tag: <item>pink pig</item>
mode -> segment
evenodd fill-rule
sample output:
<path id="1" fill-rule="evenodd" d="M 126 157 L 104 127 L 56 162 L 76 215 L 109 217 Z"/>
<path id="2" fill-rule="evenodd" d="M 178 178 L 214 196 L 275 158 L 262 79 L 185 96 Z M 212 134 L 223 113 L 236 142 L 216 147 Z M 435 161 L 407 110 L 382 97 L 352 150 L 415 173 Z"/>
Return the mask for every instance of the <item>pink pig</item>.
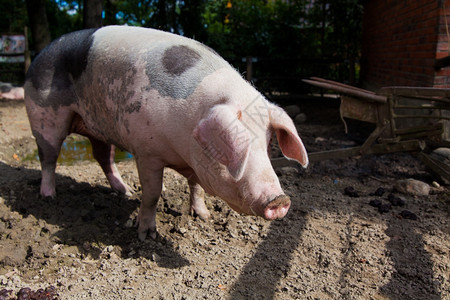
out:
<path id="1" fill-rule="evenodd" d="M 225 61 L 209 48 L 193 40 L 157 30 L 132 27 L 111 26 L 98 29 L 85 30 L 64 35 L 50 45 L 35 59 L 28 72 L 25 87 L 25 101 L 32 130 L 37 142 L 42 170 L 41 192 L 42 197 L 55 197 L 55 169 L 62 142 L 71 133 L 78 133 L 88 137 L 92 143 L 94 156 L 101 166 L 113 189 L 129 195 L 132 191 L 122 180 L 113 161 L 115 146 L 128 151 L 135 156 L 142 189 L 142 200 L 138 217 L 138 236 L 143 241 L 149 232 L 153 238 L 156 234 L 156 206 L 161 193 L 164 168 L 169 167 L 184 175 L 189 182 L 191 207 L 202 218 L 207 219 L 210 215 L 204 203 L 203 190 L 224 200 L 237 212 L 260 216 L 270 220 L 284 217 L 290 206 L 290 198 L 283 193 L 267 152 L 271 137 L 275 132 L 283 154 L 306 167 L 308 163 L 307 153 L 292 121 L 282 109 L 270 103 L 248 83 Z"/>
<path id="2" fill-rule="evenodd" d="M 11 84 L 7 83 L 0 82 L 0 99 L 5 98 L 3 99 L 8 99 L 19 100 L 24 99 L 24 89 L 21 87 L 13 87 Z"/>

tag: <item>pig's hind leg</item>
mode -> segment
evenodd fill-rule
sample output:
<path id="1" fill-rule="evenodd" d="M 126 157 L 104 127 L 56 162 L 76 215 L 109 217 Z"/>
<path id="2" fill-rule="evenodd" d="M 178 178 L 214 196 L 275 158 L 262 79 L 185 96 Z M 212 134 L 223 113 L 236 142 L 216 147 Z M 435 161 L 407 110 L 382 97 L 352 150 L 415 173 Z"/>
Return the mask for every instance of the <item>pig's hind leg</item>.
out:
<path id="1" fill-rule="evenodd" d="M 204 191 L 198 182 L 199 182 L 198 178 L 193 169 L 189 168 L 185 168 L 181 169 L 176 169 L 176 171 L 183 175 L 183 176 L 187 178 L 190 192 L 190 203 L 191 207 L 190 211 L 191 215 L 197 214 L 203 220 L 208 220 L 210 217 L 210 213 L 207 208 L 204 201 Z"/>
<path id="2" fill-rule="evenodd" d="M 29 104 L 27 108 L 29 116 L 31 128 L 37 144 L 42 173 L 40 192 L 41 196 L 54 198 L 56 196 L 55 181 L 56 176 L 55 173 L 57 161 L 60 152 L 61 146 L 69 131 L 71 112 L 60 109 L 59 111 L 45 109 L 36 105 Z"/>
<path id="3" fill-rule="evenodd" d="M 210 218 L 210 213 L 207 208 L 204 201 L 204 191 L 202 187 L 195 181 L 191 179 L 188 179 L 188 182 L 190 190 L 190 196 L 191 212 L 192 216 L 194 212 L 204 220 L 206 220 Z"/>
<path id="4" fill-rule="evenodd" d="M 97 139 L 92 135 L 90 131 L 86 126 L 83 120 L 79 114 L 75 114 L 72 121 L 71 129 L 71 133 L 76 133 L 88 137 L 91 143 L 93 155 L 101 167 L 111 186 L 113 190 L 117 191 L 131 197 L 131 189 L 128 185 L 124 183 L 118 170 L 114 162 L 115 152 L 115 146 L 101 141 Z"/>
<path id="5" fill-rule="evenodd" d="M 100 165 L 112 188 L 114 190 L 124 194 L 127 196 L 131 196 L 131 188 L 125 183 L 124 183 L 118 170 L 114 162 L 115 152 L 115 145 L 107 144 L 92 137 L 89 137 L 92 146 L 93 152 L 94 157 Z"/>
<path id="6" fill-rule="evenodd" d="M 37 131 L 33 131 L 36 141 L 38 148 L 38 153 L 41 165 L 41 170 L 42 176 L 41 180 L 40 195 L 45 198 L 47 197 L 54 198 L 56 195 L 55 180 L 56 182 L 56 175 L 55 173 L 57 161 L 61 147 L 64 138 L 54 138 L 52 137 Z"/>

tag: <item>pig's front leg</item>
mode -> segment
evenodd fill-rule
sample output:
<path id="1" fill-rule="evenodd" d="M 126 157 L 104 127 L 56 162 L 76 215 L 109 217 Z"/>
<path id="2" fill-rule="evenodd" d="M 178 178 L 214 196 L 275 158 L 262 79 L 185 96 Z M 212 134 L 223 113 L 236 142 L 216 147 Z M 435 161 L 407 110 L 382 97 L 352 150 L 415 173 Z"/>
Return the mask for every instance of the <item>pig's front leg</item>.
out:
<path id="1" fill-rule="evenodd" d="M 140 208 L 137 219 L 138 229 L 138 236 L 141 241 L 145 241 L 148 232 L 152 238 L 156 240 L 156 215 L 157 203 L 161 194 L 163 179 L 163 167 L 155 168 L 155 163 L 150 160 L 136 158 L 139 175 L 142 188 L 142 195 Z"/>
<path id="2" fill-rule="evenodd" d="M 202 187 L 196 182 L 190 179 L 189 178 L 188 182 L 190 190 L 190 196 L 191 212 L 192 215 L 194 211 L 197 215 L 198 215 L 204 220 L 206 220 L 210 218 L 210 214 L 205 204 L 204 199 L 204 191 Z"/>

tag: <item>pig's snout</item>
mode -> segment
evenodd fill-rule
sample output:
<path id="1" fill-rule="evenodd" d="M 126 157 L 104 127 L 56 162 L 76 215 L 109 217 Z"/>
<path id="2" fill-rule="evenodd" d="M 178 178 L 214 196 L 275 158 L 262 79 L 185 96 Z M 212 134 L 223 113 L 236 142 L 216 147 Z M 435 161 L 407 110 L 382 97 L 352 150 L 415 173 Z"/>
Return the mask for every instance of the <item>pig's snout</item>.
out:
<path id="1" fill-rule="evenodd" d="M 280 195 L 276 197 L 265 206 L 264 211 L 264 218 L 268 220 L 272 220 L 279 219 L 283 218 L 287 213 L 290 207 L 291 202 L 289 196 L 285 195 Z"/>

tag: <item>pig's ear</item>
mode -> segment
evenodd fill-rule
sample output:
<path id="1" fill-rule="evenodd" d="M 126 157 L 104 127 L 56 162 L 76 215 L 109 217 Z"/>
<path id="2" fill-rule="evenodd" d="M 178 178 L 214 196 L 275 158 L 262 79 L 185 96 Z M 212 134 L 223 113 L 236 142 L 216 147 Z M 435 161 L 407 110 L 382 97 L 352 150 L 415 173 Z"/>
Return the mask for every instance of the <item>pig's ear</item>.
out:
<path id="1" fill-rule="evenodd" d="M 229 172 L 236 181 L 240 180 L 243 175 L 250 151 L 250 133 L 238 118 L 238 114 L 233 112 L 232 108 L 225 105 L 217 105 L 212 109 L 207 117 L 201 120 L 194 130 L 193 134 L 195 138 L 207 155 L 226 166 Z"/>
<path id="2" fill-rule="evenodd" d="M 270 122 L 272 127 L 275 131 L 277 137 L 278 143 L 284 156 L 290 159 L 294 160 L 298 162 L 305 168 L 306 168 L 309 162 L 306 150 L 298 134 L 294 124 L 290 117 L 279 107 L 273 106 L 273 109 L 270 110 Z"/>

